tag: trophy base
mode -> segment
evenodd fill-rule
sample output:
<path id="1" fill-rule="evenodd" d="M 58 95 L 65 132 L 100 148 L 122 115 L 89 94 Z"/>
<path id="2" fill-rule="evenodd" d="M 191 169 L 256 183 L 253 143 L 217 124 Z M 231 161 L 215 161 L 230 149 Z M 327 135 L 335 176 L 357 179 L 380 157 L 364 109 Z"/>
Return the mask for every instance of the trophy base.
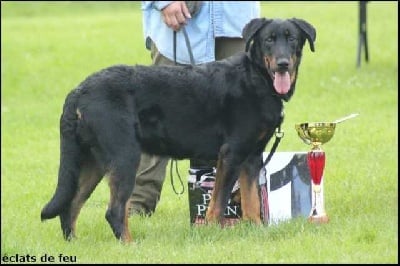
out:
<path id="1" fill-rule="evenodd" d="M 328 223 L 329 221 L 329 219 L 327 215 L 321 215 L 317 216 L 310 216 L 308 217 L 308 221 L 312 223 L 319 223 L 317 224 L 324 223 Z"/>

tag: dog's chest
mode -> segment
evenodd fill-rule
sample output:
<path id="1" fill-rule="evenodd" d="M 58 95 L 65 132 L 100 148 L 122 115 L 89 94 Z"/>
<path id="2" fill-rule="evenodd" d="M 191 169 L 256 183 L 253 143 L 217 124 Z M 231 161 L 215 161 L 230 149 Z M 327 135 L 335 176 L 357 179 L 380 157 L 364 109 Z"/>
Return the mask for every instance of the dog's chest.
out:
<path id="1" fill-rule="evenodd" d="M 275 128 L 279 126 L 283 119 L 283 105 L 281 101 L 277 102 L 269 102 L 268 104 L 264 104 L 261 108 L 260 115 L 261 113 L 261 123 L 263 128 L 268 128 L 269 130 L 272 126 L 273 127 Z"/>

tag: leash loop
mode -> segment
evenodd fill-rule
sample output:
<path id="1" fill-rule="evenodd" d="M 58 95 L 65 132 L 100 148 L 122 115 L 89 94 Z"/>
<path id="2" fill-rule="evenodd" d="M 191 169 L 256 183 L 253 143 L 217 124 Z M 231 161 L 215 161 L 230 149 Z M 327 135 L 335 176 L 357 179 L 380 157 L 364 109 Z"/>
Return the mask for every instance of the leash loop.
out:
<path id="1" fill-rule="evenodd" d="M 181 30 L 183 33 L 185 41 L 186 46 L 189 54 L 191 65 L 195 65 L 195 62 L 189 39 L 187 32 L 184 26 L 183 28 L 182 26 Z M 177 36 L 177 32 L 175 31 L 173 31 L 173 50 L 174 62 L 176 66 L 177 64 L 176 58 L 177 40 L 176 42 Z"/>
<path id="2" fill-rule="evenodd" d="M 170 164 L 170 171 L 171 185 L 176 195 L 180 195 L 184 193 L 185 189 L 185 187 L 182 181 L 182 179 L 179 173 L 177 160 L 175 159 L 171 159 Z M 177 191 L 174 184 L 173 168 L 174 162 L 175 164 L 175 172 L 177 173 L 178 177 L 178 179 L 182 188 L 180 192 Z"/>

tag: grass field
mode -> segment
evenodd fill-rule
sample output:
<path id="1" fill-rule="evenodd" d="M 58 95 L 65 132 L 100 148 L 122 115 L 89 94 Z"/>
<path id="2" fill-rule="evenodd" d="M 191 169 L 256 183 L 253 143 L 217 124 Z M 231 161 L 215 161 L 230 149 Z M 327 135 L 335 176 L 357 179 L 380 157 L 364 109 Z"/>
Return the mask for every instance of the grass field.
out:
<path id="1" fill-rule="evenodd" d="M 332 140 L 324 146 L 327 158 L 324 181 L 326 208 L 331 223 L 318 226 L 299 218 L 273 226 L 258 227 L 242 223 L 233 228 L 220 229 L 214 226 L 190 228 L 187 192 L 179 196 L 175 195 L 167 176 L 160 202 L 154 215 L 150 218 L 132 217 L 129 222 L 136 243 L 124 246 L 116 241 L 104 217 L 109 195 L 106 181 L 102 182 L 82 210 L 77 225 L 77 239 L 66 243 L 62 238 L 58 218 L 41 224 L 40 210 L 51 197 L 56 185 L 59 160 L 59 119 L 66 94 L 90 73 L 115 63 L 136 64 L 150 64 L 149 54 L 145 49 L 142 35 L 141 14 L 138 3 L 130 2 L 16 2 L 1 1 L 1 262 L 49 262 L 110 263 L 398 263 L 398 2 L 370 1 L 368 5 L 368 36 L 370 61 L 356 69 L 358 26 L 357 2 L 263 2 L 262 15 L 268 17 L 299 17 L 307 20 L 317 28 L 316 50 L 314 54 L 305 46 L 295 96 L 285 106 L 284 137 L 277 151 L 306 151 L 310 148 L 302 143 L 294 129 L 294 124 L 307 121 L 331 121 L 351 113 L 360 113 L 357 118 L 339 125 Z M 187 160 L 179 163 L 180 174 L 184 177 L 188 170 Z"/>

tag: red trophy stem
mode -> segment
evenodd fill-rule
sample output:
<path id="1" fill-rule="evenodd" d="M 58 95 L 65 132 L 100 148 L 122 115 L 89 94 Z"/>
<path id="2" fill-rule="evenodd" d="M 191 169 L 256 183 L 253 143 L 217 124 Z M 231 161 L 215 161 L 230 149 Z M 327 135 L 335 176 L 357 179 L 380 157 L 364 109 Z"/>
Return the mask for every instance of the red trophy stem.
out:
<path id="1" fill-rule="evenodd" d="M 322 178 L 325 165 L 325 152 L 322 150 L 313 150 L 307 153 L 307 161 L 311 176 L 312 180 L 315 185 L 320 185 Z"/>

